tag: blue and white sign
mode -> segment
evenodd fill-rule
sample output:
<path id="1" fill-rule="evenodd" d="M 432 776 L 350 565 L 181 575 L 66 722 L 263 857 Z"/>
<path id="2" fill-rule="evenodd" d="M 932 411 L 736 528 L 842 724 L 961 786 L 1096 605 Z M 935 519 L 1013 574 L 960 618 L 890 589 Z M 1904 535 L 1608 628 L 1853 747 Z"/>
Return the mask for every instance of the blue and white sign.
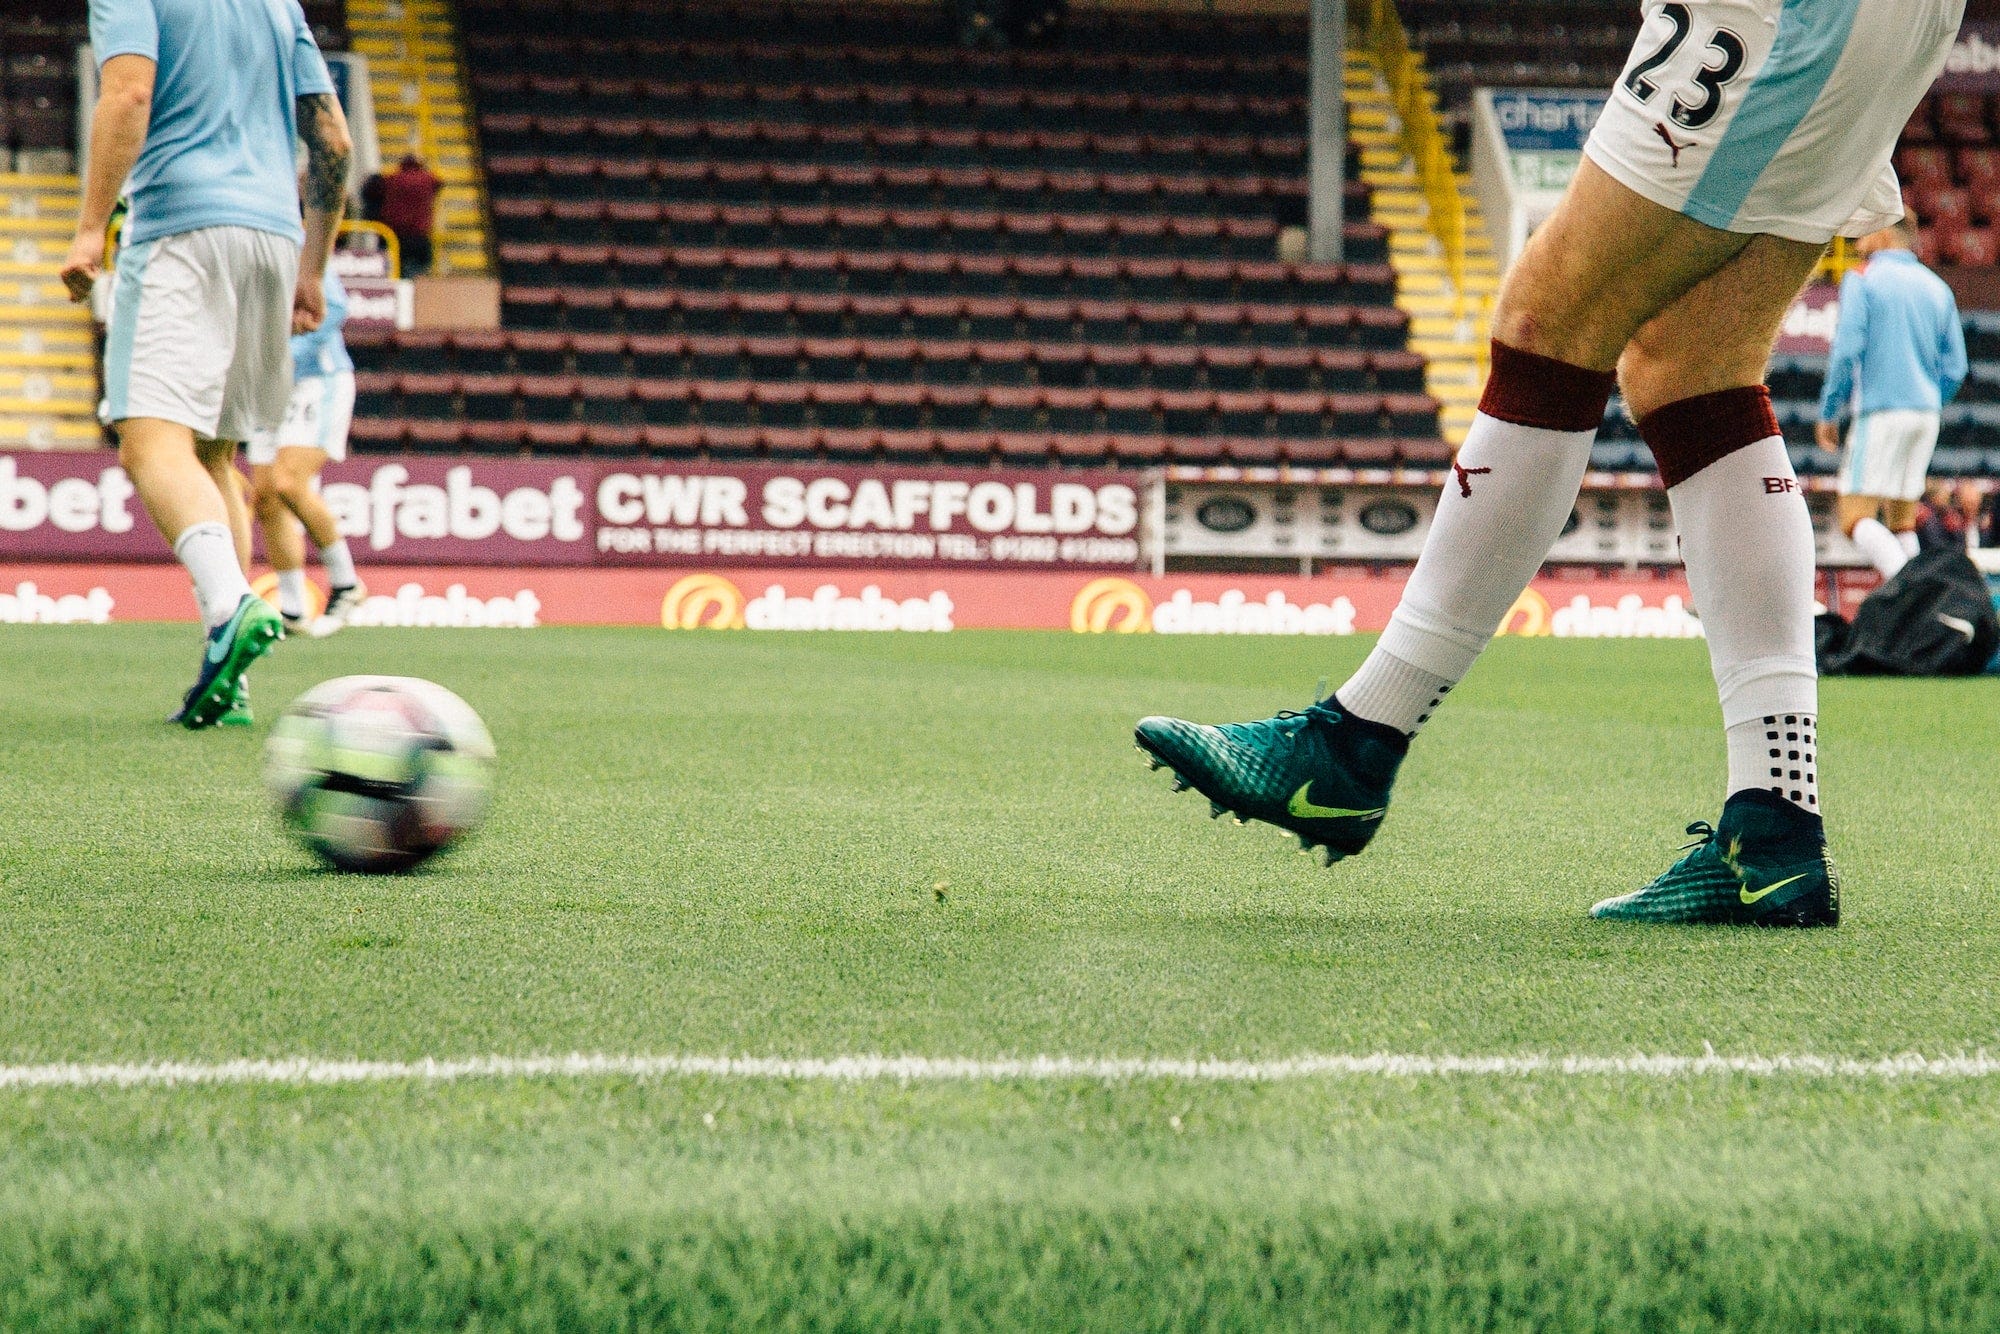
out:
<path id="1" fill-rule="evenodd" d="M 1607 93 L 1543 89 L 1496 89 L 1491 91 L 1492 105 L 1507 149 L 1512 152 L 1580 152 L 1608 102 Z"/>

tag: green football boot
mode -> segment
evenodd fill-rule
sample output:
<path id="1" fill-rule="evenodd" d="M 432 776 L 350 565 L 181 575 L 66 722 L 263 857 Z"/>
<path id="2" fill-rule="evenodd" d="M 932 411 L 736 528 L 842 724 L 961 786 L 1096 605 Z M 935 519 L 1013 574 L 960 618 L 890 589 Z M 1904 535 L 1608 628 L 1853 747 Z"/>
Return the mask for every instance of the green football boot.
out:
<path id="1" fill-rule="evenodd" d="M 250 703 L 247 682 L 244 678 L 238 678 L 231 696 L 229 706 L 219 719 L 220 726 L 249 727 L 255 723 Z"/>
<path id="2" fill-rule="evenodd" d="M 285 634 L 278 612 L 256 594 L 244 595 L 230 618 L 208 634 L 197 681 L 188 691 L 174 719 L 192 731 L 215 725 L 230 708 L 235 686 L 252 663 L 268 651 Z"/>
<path id="3" fill-rule="evenodd" d="M 1718 827 L 1699 821 L 1687 828 L 1698 839 L 1672 867 L 1641 890 L 1595 904 L 1590 915 L 1604 920 L 1680 924 L 1724 924 L 1781 927 L 1837 926 L 1839 919 L 1839 880 L 1826 844 L 1822 820 L 1772 793 L 1746 789 L 1727 799 Z"/>
<path id="4" fill-rule="evenodd" d="M 1192 787 L 1210 800 L 1212 818 L 1229 812 L 1241 823 L 1258 819 L 1298 836 L 1302 853 L 1320 848 L 1325 866 L 1362 851 L 1383 823 L 1396 771 L 1408 749 L 1409 738 L 1395 729 L 1348 714 L 1331 698 L 1300 712 L 1287 711 L 1260 722 L 1211 726 L 1156 716 L 1140 720 L 1134 740 L 1155 768 L 1168 767 L 1174 772 L 1176 792 Z"/>

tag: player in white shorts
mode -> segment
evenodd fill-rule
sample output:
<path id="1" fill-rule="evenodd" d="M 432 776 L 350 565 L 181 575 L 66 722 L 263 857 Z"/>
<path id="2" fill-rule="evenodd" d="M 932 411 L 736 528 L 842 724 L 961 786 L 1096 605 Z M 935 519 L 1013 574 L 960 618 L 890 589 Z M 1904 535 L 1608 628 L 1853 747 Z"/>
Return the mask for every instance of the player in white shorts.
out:
<path id="1" fill-rule="evenodd" d="M 347 311 L 346 293 L 339 278 L 329 267 L 324 278 L 325 315 L 318 329 L 291 339 L 294 381 L 287 413 L 277 430 L 255 432 L 249 441 L 256 514 L 277 579 L 280 613 L 287 629 L 322 637 L 341 629 L 366 597 L 366 587 L 357 576 L 349 548 L 315 485 L 326 463 L 344 461 L 355 399 L 354 367 L 341 333 Z M 309 617 L 302 531 L 318 547 L 330 590 L 324 612 L 316 618 Z"/>
<path id="2" fill-rule="evenodd" d="M 1862 238 L 1858 248 L 1868 263 L 1845 277 L 1840 291 L 1839 315 L 1820 406 L 1817 442 L 1828 451 L 1840 448 L 1839 420 L 1850 412 L 1854 415 L 1839 476 L 1839 521 L 1842 529 L 1884 578 L 1893 578 L 1917 551 L 1917 506 L 1942 425 L 1942 409 L 1953 400 L 1969 370 L 1962 323 L 1953 293 L 1913 252 L 1914 229 L 1908 221 Z"/>
<path id="3" fill-rule="evenodd" d="M 1334 860 L 1360 852 L 1382 826 L 1396 773 L 1413 737 L 1466 675 L 1569 521 L 1609 397 L 1617 386 L 1658 463 L 1676 521 L 1689 583 L 1702 616 L 1726 736 L 1727 780 L 1720 819 L 1695 823 L 1685 855 L 1641 889 L 1597 903 L 1591 915 L 1611 921 L 1830 927 L 1841 906 L 1818 803 L 1813 526 L 1763 381 L 1779 325 L 1834 235 L 1874 232 L 1901 216 L 1890 160 L 1901 129 L 1942 68 L 1964 13 L 1964 0 L 1650 0 L 1641 34 L 1563 201 L 1508 274 L 1494 314 L 1491 375 L 1398 608 L 1367 660 L 1331 697 L 1260 722 L 1217 727 L 1152 716 L 1137 726 L 1139 747 L 1221 810 L 1280 826 Z M 1617 860 L 1616 849 L 1576 849 L 1564 874 L 1590 880 Z M 1559 832 L 1562 811 L 1535 813 Z"/>
<path id="4" fill-rule="evenodd" d="M 106 414 L 119 436 L 121 461 L 154 522 L 191 576 L 207 634 L 198 674 L 174 718 L 190 728 L 208 727 L 232 712 L 244 718 L 243 673 L 283 634 L 280 620 L 250 591 L 231 530 L 235 447 L 253 431 L 280 422 L 289 388 L 286 337 L 316 327 L 322 312 L 321 278 L 344 203 L 351 141 L 330 78 L 297 0 L 90 0 L 88 25 L 99 74 L 76 231 L 61 275 L 74 301 L 88 301 L 99 275 L 112 205 L 128 181 L 130 201 L 104 358 Z M 308 149 L 302 197 L 295 177 L 295 143 Z"/>

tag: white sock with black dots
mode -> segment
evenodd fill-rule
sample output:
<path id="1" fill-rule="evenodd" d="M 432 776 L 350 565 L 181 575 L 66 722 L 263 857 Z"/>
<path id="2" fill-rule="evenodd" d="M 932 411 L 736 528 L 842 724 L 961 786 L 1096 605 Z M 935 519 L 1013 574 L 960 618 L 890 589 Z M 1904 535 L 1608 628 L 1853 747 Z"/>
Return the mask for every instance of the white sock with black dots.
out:
<path id="1" fill-rule="evenodd" d="M 1451 679 L 1430 673 L 1378 647 L 1374 649 L 1354 677 L 1340 688 L 1334 702 L 1355 716 L 1381 723 L 1413 737 L 1454 686 Z"/>
<path id="2" fill-rule="evenodd" d="M 1815 544 L 1812 522 L 1764 387 L 1756 386 L 1704 395 L 1662 408 L 1639 423 L 1666 480 L 1691 591 L 1702 620 L 1727 735 L 1728 796 L 1747 789 L 1773 792 L 1817 817 L 1816 741 L 1817 683 L 1814 649 Z"/>
<path id="3" fill-rule="evenodd" d="M 1813 714 L 1772 714 L 1727 728 L 1729 795 L 1748 790 L 1761 790 L 1780 796 L 1812 814 L 1819 814 L 1818 804 L 1816 718 Z"/>

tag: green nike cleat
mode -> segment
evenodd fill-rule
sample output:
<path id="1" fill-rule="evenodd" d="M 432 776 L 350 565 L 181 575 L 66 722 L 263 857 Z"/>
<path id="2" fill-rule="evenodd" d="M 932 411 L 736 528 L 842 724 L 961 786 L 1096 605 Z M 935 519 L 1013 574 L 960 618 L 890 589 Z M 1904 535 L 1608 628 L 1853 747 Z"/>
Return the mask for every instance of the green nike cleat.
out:
<path id="1" fill-rule="evenodd" d="M 1191 787 L 1210 799 L 1212 817 L 1231 812 L 1241 824 L 1255 818 L 1298 836 L 1302 853 L 1321 848 L 1325 866 L 1362 851 L 1382 825 L 1396 772 L 1408 748 L 1409 738 L 1393 728 L 1348 715 L 1331 698 L 1302 712 L 1283 712 L 1266 721 L 1210 726 L 1157 716 L 1140 720 L 1134 738 L 1153 766 L 1173 769 L 1176 792 Z"/>
<path id="2" fill-rule="evenodd" d="M 1639 891 L 1595 904 L 1590 915 L 1604 920 L 1680 924 L 1725 924 L 1782 927 L 1836 926 L 1839 920 L 1839 879 L 1826 845 L 1822 820 L 1778 796 L 1749 789 L 1729 797 L 1717 827 L 1698 821 L 1687 829 L 1698 841 L 1667 871 Z"/>
<path id="3" fill-rule="evenodd" d="M 229 706 L 219 719 L 220 726 L 249 727 L 254 724 L 254 716 L 250 704 L 246 679 L 238 678 L 230 698 Z"/>
<path id="4" fill-rule="evenodd" d="M 192 731 L 215 725 L 230 708 L 235 686 L 250 665 L 269 650 L 284 634 L 280 614 L 256 594 L 245 594 L 229 620 L 214 629 L 207 638 L 197 682 L 190 688 L 175 719 Z"/>

